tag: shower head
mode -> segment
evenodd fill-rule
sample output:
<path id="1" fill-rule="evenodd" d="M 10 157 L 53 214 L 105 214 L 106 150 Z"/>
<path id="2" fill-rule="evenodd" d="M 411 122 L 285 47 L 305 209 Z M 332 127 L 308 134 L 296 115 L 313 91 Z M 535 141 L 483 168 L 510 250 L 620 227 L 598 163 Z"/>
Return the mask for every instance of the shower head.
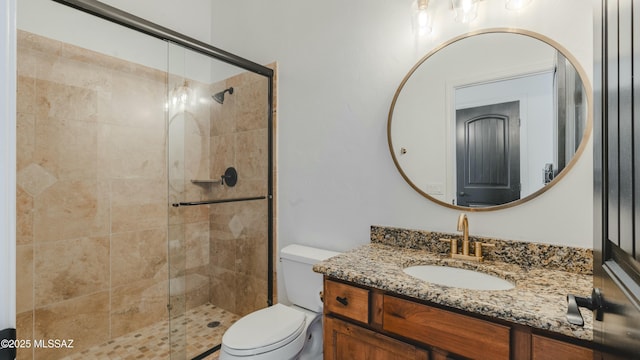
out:
<path id="1" fill-rule="evenodd" d="M 222 104 L 223 104 L 224 100 L 224 95 L 227 91 L 229 94 L 233 94 L 234 90 L 233 87 L 230 87 L 222 91 L 212 95 L 212 97 L 217 103 Z"/>

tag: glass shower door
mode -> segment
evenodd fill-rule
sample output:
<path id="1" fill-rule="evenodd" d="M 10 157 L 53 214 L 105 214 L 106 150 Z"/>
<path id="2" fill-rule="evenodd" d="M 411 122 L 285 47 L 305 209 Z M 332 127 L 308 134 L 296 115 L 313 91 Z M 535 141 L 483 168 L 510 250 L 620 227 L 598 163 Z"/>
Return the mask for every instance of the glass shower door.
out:
<path id="1" fill-rule="evenodd" d="M 271 172 L 269 111 L 270 84 L 268 78 L 170 43 L 169 47 L 167 80 L 168 146 L 169 242 L 169 294 L 171 354 L 173 359 L 199 358 L 218 349 L 224 331 L 240 317 L 270 304 L 270 277 L 271 217 L 269 194 Z"/>

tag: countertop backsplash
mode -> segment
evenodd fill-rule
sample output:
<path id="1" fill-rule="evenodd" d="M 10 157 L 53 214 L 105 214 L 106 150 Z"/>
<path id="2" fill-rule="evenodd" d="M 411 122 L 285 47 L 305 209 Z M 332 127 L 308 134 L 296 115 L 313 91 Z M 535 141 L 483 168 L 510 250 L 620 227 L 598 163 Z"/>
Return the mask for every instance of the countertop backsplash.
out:
<path id="1" fill-rule="evenodd" d="M 593 275 L 593 253 L 591 249 L 518 241 L 506 240 L 469 235 L 470 243 L 477 241 L 496 245 L 483 251 L 486 260 L 516 264 L 524 268 L 544 268 L 552 270 L 558 270 L 587 275 Z M 447 254 L 450 250 L 450 244 L 439 240 L 444 239 L 458 238 L 458 251 L 461 252 L 462 242 L 462 233 L 446 233 L 406 229 L 372 225 L 371 230 L 371 243 L 375 243 L 399 247 L 424 250 L 436 253 Z"/>

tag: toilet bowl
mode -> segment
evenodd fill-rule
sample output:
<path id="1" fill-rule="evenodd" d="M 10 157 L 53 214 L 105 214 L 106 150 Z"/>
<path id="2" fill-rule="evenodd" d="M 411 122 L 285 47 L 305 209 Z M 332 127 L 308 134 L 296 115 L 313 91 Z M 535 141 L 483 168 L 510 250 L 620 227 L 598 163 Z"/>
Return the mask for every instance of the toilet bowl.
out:
<path id="1" fill-rule="evenodd" d="M 312 265 L 339 253 L 297 245 L 290 245 L 281 250 L 282 269 L 286 291 L 294 305 L 276 304 L 270 307 L 253 312 L 245 316 L 232 325 L 223 336 L 219 360 L 235 360 L 239 359 L 250 360 L 322 360 L 322 303 L 318 294 L 322 289 L 322 275 L 313 272 Z"/>
<path id="2" fill-rule="evenodd" d="M 220 360 L 231 359 L 274 360 L 301 359 L 313 360 L 322 358 L 322 337 L 321 314 L 314 313 L 300 307 L 277 304 L 268 308 L 247 315 L 234 324 L 223 336 Z M 313 358 L 313 350 L 318 350 L 317 356 Z M 308 355 L 305 359 L 304 354 Z"/>

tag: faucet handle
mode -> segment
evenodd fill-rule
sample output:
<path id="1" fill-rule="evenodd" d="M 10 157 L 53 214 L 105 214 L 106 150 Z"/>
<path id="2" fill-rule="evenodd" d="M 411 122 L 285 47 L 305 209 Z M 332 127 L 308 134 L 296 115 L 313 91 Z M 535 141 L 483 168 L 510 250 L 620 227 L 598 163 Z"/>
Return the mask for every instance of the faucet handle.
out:
<path id="1" fill-rule="evenodd" d="M 450 252 L 453 256 L 453 254 L 457 254 L 457 239 L 453 238 L 449 239 L 445 238 L 440 238 L 439 240 L 444 242 L 448 242 L 450 245 Z"/>
<path id="2" fill-rule="evenodd" d="M 479 259 L 483 258 L 482 252 L 482 248 L 485 247 L 494 247 L 497 245 L 490 243 L 485 243 L 478 241 L 476 241 L 474 246 L 475 254 L 476 258 L 480 258 Z"/>

